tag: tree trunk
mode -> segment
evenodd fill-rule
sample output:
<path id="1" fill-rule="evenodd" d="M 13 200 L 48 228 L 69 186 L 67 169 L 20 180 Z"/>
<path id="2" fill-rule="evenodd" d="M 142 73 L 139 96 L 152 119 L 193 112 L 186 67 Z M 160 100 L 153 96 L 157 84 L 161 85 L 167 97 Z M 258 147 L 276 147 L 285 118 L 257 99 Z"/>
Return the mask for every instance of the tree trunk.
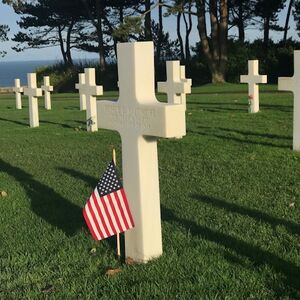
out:
<path id="1" fill-rule="evenodd" d="M 163 28 L 163 18 L 162 9 L 162 5 L 161 5 L 163 0 L 159 0 L 158 13 L 159 18 L 158 19 L 159 23 L 158 24 L 159 27 L 158 32 L 158 41 L 156 47 L 156 61 L 157 65 L 158 65 L 161 59 L 161 46 L 162 42 Z"/>
<path id="2" fill-rule="evenodd" d="M 244 42 L 245 38 L 245 28 L 243 16 L 243 2 L 241 1 L 239 2 L 238 13 L 238 24 L 239 40 L 240 42 Z"/>
<path id="3" fill-rule="evenodd" d="M 264 20 L 264 43 L 267 47 L 269 40 L 270 24 L 270 17 L 266 17 Z"/>
<path id="4" fill-rule="evenodd" d="M 211 72 L 212 78 L 212 83 L 221 83 L 225 82 L 225 76 L 228 57 L 227 56 L 228 25 L 228 5 L 227 0 L 209 0 L 209 10 L 211 26 L 211 45 L 209 41 L 207 34 L 207 28 L 205 12 L 206 12 L 206 6 L 205 0 L 196 0 L 197 14 L 198 22 L 198 26 L 197 26 L 203 52 L 208 64 L 208 66 Z M 218 17 L 218 7 L 219 9 L 219 20 Z M 220 1 L 219 6 L 217 1 Z"/>
<path id="5" fill-rule="evenodd" d="M 190 0 L 189 2 L 188 13 L 187 18 L 184 12 L 183 15 L 183 17 L 186 29 L 185 44 L 185 59 L 187 63 L 190 61 L 191 54 L 190 53 L 190 45 L 189 38 L 192 28 L 192 19 L 191 10 L 192 4 Z"/>
<path id="6" fill-rule="evenodd" d="M 151 0 L 145 0 L 145 11 L 147 12 L 145 16 L 145 40 L 148 41 L 152 41 L 152 37 L 151 22 Z"/>
<path id="7" fill-rule="evenodd" d="M 101 71 L 105 71 L 106 68 L 105 51 L 104 41 L 103 34 L 102 22 L 103 18 L 102 19 L 103 12 L 103 8 L 99 0 L 97 0 L 96 3 L 97 24 L 97 31 L 98 45 L 99 61 L 100 65 L 100 69 Z"/>
<path id="8" fill-rule="evenodd" d="M 63 58 L 64 64 L 67 65 L 68 63 L 68 61 L 64 47 L 63 37 L 62 36 L 62 30 L 60 26 L 58 26 L 58 32 L 59 40 L 60 48 Z"/>
<path id="9" fill-rule="evenodd" d="M 181 17 L 182 13 L 180 12 L 178 12 L 177 17 L 177 33 L 178 39 L 180 46 L 180 51 L 181 61 L 184 61 L 185 60 L 184 51 L 183 41 L 180 30 Z"/>
<path id="10" fill-rule="evenodd" d="M 71 52 L 71 36 L 74 24 L 74 23 L 73 19 L 70 23 L 67 33 L 66 46 L 66 54 L 68 61 L 69 65 L 73 66 L 73 62 Z"/>
<path id="11" fill-rule="evenodd" d="M 294 3 L 294 0 L 290 0 L 290 2 L 288 8 L 286 19 L 284 30 L 283 42 L 284 41 L 285 43 L 287 39 L 287 35 L 289 27 L 289 23 L 292 7 Z"/>

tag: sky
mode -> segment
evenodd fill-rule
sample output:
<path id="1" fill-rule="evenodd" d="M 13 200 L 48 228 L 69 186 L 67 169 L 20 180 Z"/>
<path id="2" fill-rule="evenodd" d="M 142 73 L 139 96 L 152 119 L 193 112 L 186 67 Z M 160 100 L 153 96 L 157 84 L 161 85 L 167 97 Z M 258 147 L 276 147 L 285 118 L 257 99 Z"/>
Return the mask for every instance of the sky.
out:
<path id="1" fill-rule="evenodd" d="M 55 47 L 42 49 L 30 49 L 18 53 L 11 49 L 11 47 L 16 45 L 16 43 L 9 41 L 0 43 L 1 50 L 7 51 L 7 55 L 3 58 L 0 58 L 0 62 L 9 61 L 19 61 L 42 60 L 61 60 L 61 54 L 59 48 Z M 2 1 L 0 4 L 0 24 L 5 24 L 10 26 L 9 38 L 13 37 L 19 30 L 17 23 L 19 17 L 10 6 L 2 4 Z M 164 17 L 164 30 L 169 32 L 172 39 L 176 39 L 176 34 L 175 17 Z M 97 58 L 97 54 L 89 53 L 82 51 L 74 50 L 72 53 L 74 59 L 88 60 L 89 59 Z M 249 28 L 246 32 L 246 40 L 253 40 L 258 38 L 262 38 L 263 32 L 260 30 Z M 295 29 L 295 23 L 292 16 L 290 22 L 290 28 L 288 36 L 298 40 L 300 39 Z M 193 29 L 191 35 L 191 43 L 192 45 L 199 41 L 199 37 L 196 26 L 197 22 L 194 18 Z M 279 13 L 279 25 L 284 26 L 285 21 L 287 6 L 286 8 Z M 271 31 L 271 38 L 276 41 L 281 39 L 283 34 L 282 32 L 277 32 Z M 230 30 L 229 35 L 237 35 L 236 30 Z M 153 12 L 154 19 L 157 12 Z"/>

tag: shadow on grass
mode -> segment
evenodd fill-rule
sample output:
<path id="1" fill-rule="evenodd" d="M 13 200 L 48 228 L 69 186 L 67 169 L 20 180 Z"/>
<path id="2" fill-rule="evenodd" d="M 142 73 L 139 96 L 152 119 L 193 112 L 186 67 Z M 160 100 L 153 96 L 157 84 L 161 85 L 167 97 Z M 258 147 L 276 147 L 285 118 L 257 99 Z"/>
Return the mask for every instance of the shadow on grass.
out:
<path id="1" fill-rule="evenodd" d="M 55 125 L 62 126 L 60 127 L 73 129 L 76 128 L 72 126 L 67 124 L 60 123 L 49 121 L 40 121 L 40 123 L 50 124 Z"/>
<path id="2" fill-rule="evenodd" d="M 248 106 L 247 99 L 245 99 L 245 103 L 225 102 L 203 102 L 199 101 L 199 102 L 192 101 L 188 101 L 186 105 L 202 105 L 202 108 L 208 111 L 213 111 L 211 112 L 223 110 L 240 111 L 247 112 L 248 110 Z M 274 110 L 284 112 L 292 112 L 293 110 L 293 106 L 291 105 L 286 105 L 266 104 L 260 104 L 260 110 Z M 237 108 L 233 108 L 234 106 L 238 106 L 236 107 L 243 106 L 244 108 L 245 109 Z"/>
<path id="3" fill-rule="evenodd" d="M 14 120 L 7 119 L 0 117 L 1 122 L 2 121 L 5 121 L 16 124 L 24 126 L 25 124 L 25 126 L 29 126 L 29 123 L 26 123 Z"/>
<path id="4" fill-rule="evenodd" d="M 81 180 L 90 186 L 91 186 L 91 189 L 95 187 L 96 187 L 97 183 L 98 183 L 99 179 L 93 177 L 82 173 L 82 172 L 77 171 L 72 169 L 61 167 L 57 169 L 59 170 L 73 177 L 73 178 Z M 112 249 L 116 249 L 116 244 L 117 240 L 115 235 L 111 237 L 106 239 L 106 240 L 108 244 Z M 124 238 L 122 234 L 120 234 L 121 249 L 122 251 L 121 255 L 124 259 L 125 255 Z"/>
<path id="5" fill-rule="evenodd" d="M 245 216 L 250 217 L 258 221 L 261 221 L 269 224 L 272 226 L 276 226 L 280 225 L 285 226 L 290 233 L 300 235 L 300 225 L 296 223 L 282 219 L 271 216 L 265 213 L 255 209 L 247 208 L 231 203 L 218 199 L 211 197 L 194 194 L 190 196 L 194 199 L 210 205 L 219 208 L 224 209 L 228 211 L 240 214 Z"/>
<path id="6" fill-rule="evenodd" d="M 60 229 L 68 236 L 74 235 L 84 224 L 82 213 L 82 208 L 72 203 L 67 199 L 61 196 L 51 188 L 37 181 L 32 175 L 17 167 L 15 167 L 0 159 L 0 169 L 5 172 L 10 176 L 15 178 L 22 186 L 31 200 L 31 206 L 32 210 L 35 214 L 43 219 L 48 223 Z"/>
<path id="7" fill-rule="evenodd" d="M 210 129 L 215 129 L 231 133 L 235 133 L 247 136 L 252 136 L 265 138 L 276 139 L 284 139 L 292 141 L 292 136 L 284 136 L 275 134 L 263 133 L 254 132 L 242 130 L 233 129 L 229 128 L 219 127 L 212 127 L 200 126 L 197 128 Z"/>
<path id="8" fill-rule="evenodd" d="M 78 107 L 76 106 L 66 106 L 68 107 L 64 107 L 64 109 L 69 110 L 78 110 L 79 111 L 80 110 L 78 105 Z"/>
<path id="9" fill-rule="evenodd" d="M 222 233 L 204 226 L 200 225 L 195 222 L 178 216 L 171 210 L 162 205 L 162 219 L 170 223 L 177 223 L 183 226 L 194 236 L 213 242 L 233 251 L 238 255 L 242 255 L 251 261 L 254 266 L 267 265 L 271 267 L 275 272 L 282 274 L 285 278 L 285 285 L 292 287 L 297 294 L 300 290 L 299 280 L 300 276 L 300 268 L 292 262 L 287 261 L 272 253 L 262 249 L 247 242 L 238 239 L 227 234 Z"/>
<path id="10" fill-rule="evenodd" d="M 214 127 L 216 128 L 210 127 L 198 126 L 198 129 L 207 130 L 214 130 L 225 131 L 220 133 L 188 130 L 186 131 L 189 133 L 206 136 L 213 136 L 221 139 L 225 139 L 241 143 L 244 143 L 258 145 L 269 146 L 274 147 L 291 149 L 292 147 L 292 143 L 291 141 L 291 145 L 287 145 L 277 144 L 265 141 L 251 140 L 246 139 L 241 137 L 233 136 L 230 134 L 239 134 L 244 136 L 245 137 L 250 136 L 254 136 L 264 138 L 275 138 L 291 140 L 292 142 L 292 138 L 281 136 L 274 135 L 270 134 L 262 134 L 249 132 L 245 131 L 222 128 Z"/>

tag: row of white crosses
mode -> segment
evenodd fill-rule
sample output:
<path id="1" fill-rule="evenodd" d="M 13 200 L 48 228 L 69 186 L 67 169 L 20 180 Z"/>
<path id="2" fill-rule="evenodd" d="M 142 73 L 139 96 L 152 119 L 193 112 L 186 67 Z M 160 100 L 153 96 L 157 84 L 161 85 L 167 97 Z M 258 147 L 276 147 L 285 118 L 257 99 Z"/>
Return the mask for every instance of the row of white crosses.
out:
<path id="1" fill-rule="evenodd" d="M 87 128 L 88 131 L 98 131 L 97 120 L 97 116 L 96 97 L 94 96 L 99 96 L 103 95 L 103 86 L 96 85 L 95 74 L 95 68 L 85 68 L 83 73 L 79 73 L 79 83 L 75 84 L 75 88 L 79 90 L 80 98 L 80 110 L 86 110 Z M 186 108 L 186 94 L 191 92 L 191 87 L 192 83 L 191 79 L 185 79 L 185 67 L 180 65 L 180 61 L 167 61 L 167 82 L 158 82 L 158 91 L 160 92 L 167 93 L 168 97 L 168 103 L 175 104 L 183 104 Z"/>
<path id="2" fill-rule="evenodd" d="M 292 91 L 294 95 L 294 102 L 293 125 L 293 150 L 300 151 L 300 99 L 299 101 L 300 93 L 300 72 L 299 74 L 300 66 L 300 50 L 296 50 L 294 53 L 294 76 L 290 78 L 286 77 L 280 77 L 278 80 L 278 89 L 286 91 Z M 249 93 L 249 113 L 255 113 L 259 111 L 259 100 L 258 83 L 267 83 L 267 75 L 259 75 L 258 68 L 258 60 L 248 60 L 248 75 L 241 75 L 240 81 L 243 83 L 248 83 Z"/>
<path id="3" fill-rule="evenodd" d="M 47 110 L 51 110 L 51 93 L 53 90 L 53 86 L 50 85 L 50 80 L 49 76 L 44 76 L 43 79 L 44 79 L 44 83 L 41 87 L 43 94 L 44 92 L 45 108 Z M 20 84 L 20 79 L 15 79 L 15 86 L 13 89 L 14 93 L 15 91 L 16 101 L 16 108 L 18 109 L 22 109 L 22 99 L 21 97 L 24 92 L 24 88 Z M 31 78 L 30 80 L 34 80 L 36 83 L 36 74 L 34 73 L 29 73 L 27 78 Z M 28 79 L 28 87 L 31 83 Z M 32 75 L 28 76 L 30 75 L 29 74 L 34 74 Z"/>

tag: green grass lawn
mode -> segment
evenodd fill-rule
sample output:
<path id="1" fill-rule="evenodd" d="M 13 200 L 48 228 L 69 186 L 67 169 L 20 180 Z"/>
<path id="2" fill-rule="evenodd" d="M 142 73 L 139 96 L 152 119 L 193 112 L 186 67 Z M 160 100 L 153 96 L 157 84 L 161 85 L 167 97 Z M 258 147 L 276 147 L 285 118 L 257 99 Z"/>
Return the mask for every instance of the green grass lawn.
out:
<path id="1" fill-rule="evenodd" d="M 188 97 L 187 112 L 187 136 L 180 140 L 160 139 L 158 143 L 164 255 L 147 264 L 128 265 L 115 259 L 115 237 L 98 243 L 93 240 L 84 222 L 81 210 L 110 159 L 112 145 L 116 147 L 119 162 L 121 157 L 120 138 L 116 132 L 100 130 L 96 133 L 85 132 L 85 112 L 80 112 L 78 94 L 53 95 L 52 111 L 45 111 L 40 100 L 40 127 L 32 129 L 28 126 L 28 101 L 24 100 L 24 110 L 16 111 L 14 96 L 0 95 L 0 189 L 7 192 L 8 196 L 0 199 L 0 299 L 219 299 L 300 299 L 300 153 L 292 152 L 292 117 L 293 105 L 291 93 L 276 93 L 276 86 L 265 86 L 261 95 L 261 112 L 253 115 L 247 113 L 247 100 L 246 85 L 211 86 L 193 88 L 194 93 Z M 122 272 L 110 277 L 105 275 L 106 269 L 115 267 L 121 268 Z M 118 94 L 110 92 L 106 97 L 113 97 Z M 96 253 L 90 254 L 91 248 L 96 248 Z M 166 96 L 160 95 L 162 101 Z"/>

